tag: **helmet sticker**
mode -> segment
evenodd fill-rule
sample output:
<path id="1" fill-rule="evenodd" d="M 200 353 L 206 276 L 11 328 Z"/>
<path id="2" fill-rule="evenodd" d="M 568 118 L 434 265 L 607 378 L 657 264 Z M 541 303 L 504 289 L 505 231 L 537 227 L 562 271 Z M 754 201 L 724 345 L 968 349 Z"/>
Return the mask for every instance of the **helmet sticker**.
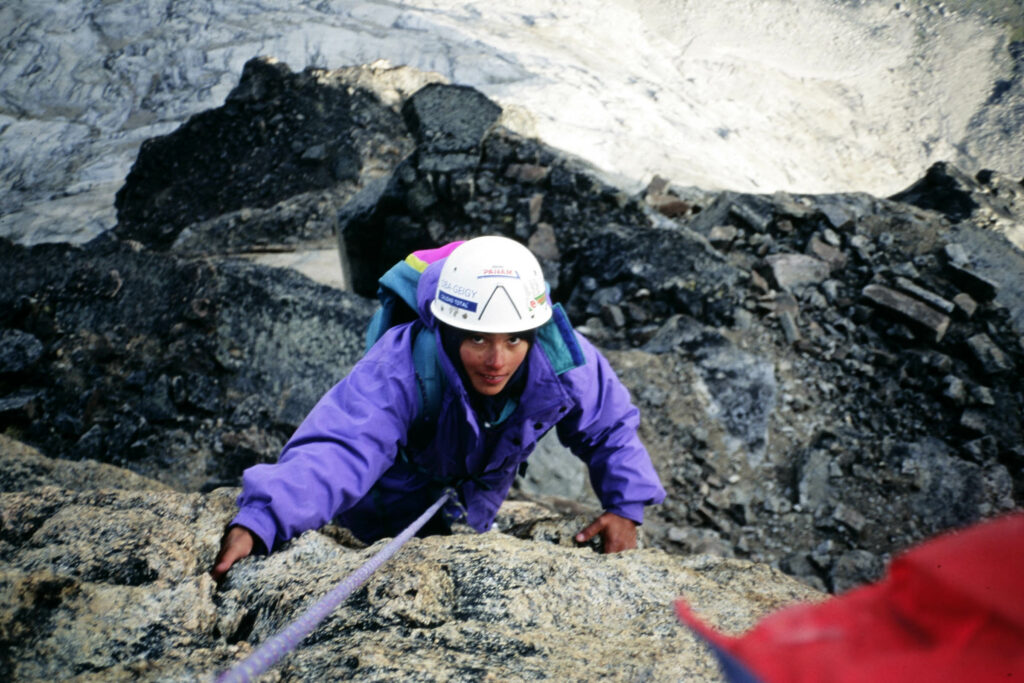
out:
<path id="1" fill-rule="evenodd" d="M 477 308 L 477 304 L 478 303 L 454 296 L 444 291 L 438 291 L 437 298 L 442 302 L 454 307 L 471 312 L 475 312 Z"/>
<path id="2" fill-rule="evenodd" d="M 478 279 L 493 278 L 499 278 L 520 279 L 520 276 L 517 270 L 498 266 L 493 266 L 488 268 L 484 268 L 481 274 L 477 276 Z"/>
<path id="3" fill-rule="evenodd" d="M 504 293 L 507 298 L 510 305 L 518 318 L 521 320 L 522 316 L 511 295 L 502 285 L 498 285 L 488 298 L 480 312 L 478 319 L 482 319 L 485 312 L 488 306 L 497 294 L 499 290 Z"/>

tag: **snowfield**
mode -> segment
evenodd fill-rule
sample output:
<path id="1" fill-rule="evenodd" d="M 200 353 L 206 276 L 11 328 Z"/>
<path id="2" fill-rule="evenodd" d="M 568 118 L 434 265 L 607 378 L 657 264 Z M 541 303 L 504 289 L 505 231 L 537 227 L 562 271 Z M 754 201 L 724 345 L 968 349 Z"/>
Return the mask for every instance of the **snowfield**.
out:
<path id="1" fill-rule="evenodd" d="M 1019 135 L 1022 88 L 1000 27 L 941 9 L 889 2 L 827 2 L 823 0 L 723 0 L 712 4 L 681 0 L 517 1 L 513 3 L 443 0 L 344 2 L 337 0 L 147 0 L 15 0 L 0 8 L 0 233 L 22 243 L 87 240 L 116 223 L 113 200 L 144 139 L 169 132 L 194 113 L 220 105 L 251 57 L 270 54 L 297 71 L 307 66 L 334 68 L 383 60 L 439 73 L 452 82 L 474 86 L 510 110 L 510 125 L 589 161 L 619 186 L 636 190 L 658 173 L 680 185 L 754 192 L 864 191 L 885 196 L 907 187 L 935 160 L 950 160 L 969 171 L 987 168 L 1024 175 L 1024 136 Z"/>

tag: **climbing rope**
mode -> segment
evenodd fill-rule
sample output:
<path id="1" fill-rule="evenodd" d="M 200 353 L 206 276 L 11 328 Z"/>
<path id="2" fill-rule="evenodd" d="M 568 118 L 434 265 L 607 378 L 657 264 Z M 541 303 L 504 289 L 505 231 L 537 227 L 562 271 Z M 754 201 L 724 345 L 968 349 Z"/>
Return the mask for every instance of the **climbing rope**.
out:
<path id="1" fill-rule="evenodd" d="M 404 530 L 390 541 L 385 547 L 340 583 L 319 601 L 286 628 L 265 642 L 243 661 L 217 678 L 217 683 L 250 683 L 287 653 L 297 648 L 303 639 L 312 632 L 321 621 L 332 612 L 357 588 L 363 583 L 385 562 L 393 555 L 450 499 L 454 499 L 455 491 L 448 487 L 437 501 Z"/>

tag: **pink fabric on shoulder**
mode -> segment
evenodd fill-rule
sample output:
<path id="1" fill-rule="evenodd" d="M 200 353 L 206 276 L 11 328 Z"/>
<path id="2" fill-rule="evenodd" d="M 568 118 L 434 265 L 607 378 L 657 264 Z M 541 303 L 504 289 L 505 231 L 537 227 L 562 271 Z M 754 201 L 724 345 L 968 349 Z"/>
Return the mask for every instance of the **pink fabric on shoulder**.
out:
<path id="1" fill-rule="evenodd" d="M 465 241 L 456 241 L 436 248 L 415 251 L 406 258 L 406 263 L 421 273 L 431 264 L 445 258 L 460 245 Z"/>

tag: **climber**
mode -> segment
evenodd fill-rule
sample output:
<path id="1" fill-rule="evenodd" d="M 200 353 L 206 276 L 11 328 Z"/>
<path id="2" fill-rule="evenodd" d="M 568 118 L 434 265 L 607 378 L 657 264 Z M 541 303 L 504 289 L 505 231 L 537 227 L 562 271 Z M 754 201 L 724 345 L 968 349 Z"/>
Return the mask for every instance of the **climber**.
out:
<path id="1" fill-rule="evenodd" d="M 420 535 L 450 533 L 450 523 L 459 518 L 479 532 L 489 530 L 520 466 L 549 428 L 589 467 L 591 481 L 605 511 L 574 537 L 581 544 L 600 534 L 605 553 L 636 548 L 636 526 L 642 523 L 644 506 L 662 502 L 665 494 L 647 453 L 637 436 L 638 411 L 607 361 L 587 340 L 575 333 L 560 306 L 552 306 L 538 261 L 525 247 L 507 237 L 487 236 L 415 253 L 399 265 L 416 279 L 406 300 L 415 303 L 419 319 L 387 327 L 349 374 L 323 396 L 286 444 L 277 463 L 255 465 L 244 472 L 238 513 L 229 526 L 210 574 L 219 582 L 234 563 L 254 552 L 267 553 L 304 531 L 334 520 L 368 543 L 397 533 L 435 500 L 443 487 L 454 486 L 459 496 L 429 522 Z M 439 380 L 424 366 L 421 340 L 428 343 L 429 361 Z"/>

